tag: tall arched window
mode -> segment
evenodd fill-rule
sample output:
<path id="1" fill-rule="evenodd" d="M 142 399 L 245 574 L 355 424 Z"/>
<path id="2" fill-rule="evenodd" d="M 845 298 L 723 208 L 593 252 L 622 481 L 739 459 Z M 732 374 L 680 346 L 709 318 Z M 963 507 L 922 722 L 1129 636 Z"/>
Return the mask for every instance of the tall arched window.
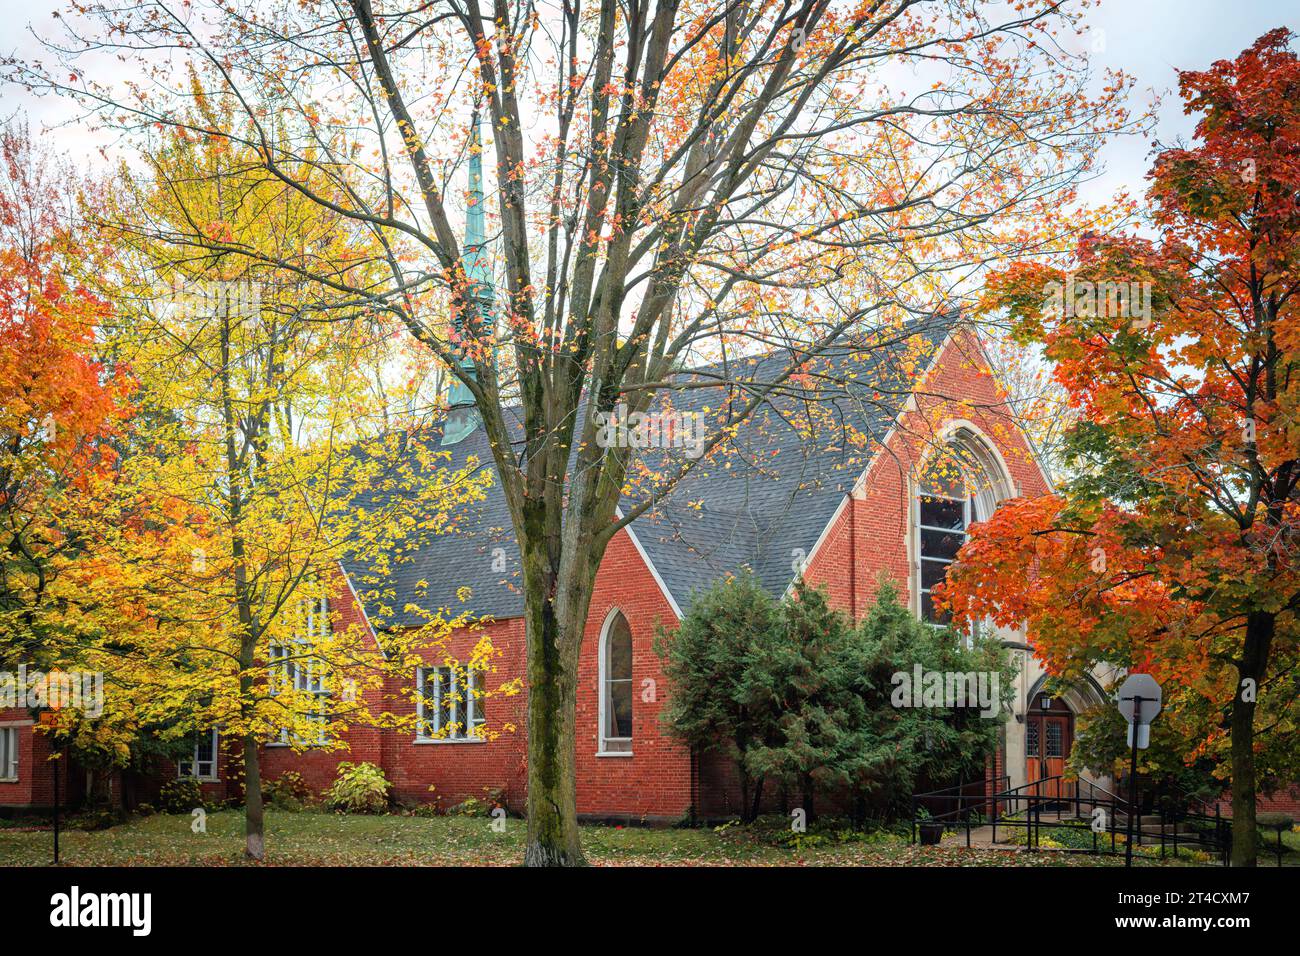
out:
<path id="1" fill-rule="evenodd" d="M 947 441 L 930 459 L 917 485 L 916 508 L 919 616 L 928 623 L 948 624 L 948 614 L 938 612 L 933 605 L 932 590 L 942 582 L 965 540 L 971 523 L 988 519 L 998 502 L 1009 495 L 1009 483 L 998 460 L 983 441 L 969 429 L 961 428 L 953 432 Z"/>
<path id="2" fill-rule="evenodd" d="M 602 635 L 600 649 L 600 753 L 632 753 L 632 735 L 633 692 L 632 681 L 632 636 L 629 625 L 621 612 L 616 611 L 606 623 Z"/>

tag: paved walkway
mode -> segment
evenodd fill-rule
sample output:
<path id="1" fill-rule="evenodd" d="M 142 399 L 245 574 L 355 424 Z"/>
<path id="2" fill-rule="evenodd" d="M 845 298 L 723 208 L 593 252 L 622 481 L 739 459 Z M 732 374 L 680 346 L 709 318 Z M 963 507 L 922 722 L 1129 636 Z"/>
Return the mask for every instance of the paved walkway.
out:
<path id="1" fill-rule="evenodd" d="M 1014 852 L 1023 852 L 1026 848 L 1008 842 L 1012 831 L 1005 827 L 1000 828 L 997 844 L 993 842 L 993 827 L 986 825 L 970 828 L 970 846 L 988 849 L 996 849 Z M 945 846 L 966 846 L 966 832 L 964 828 L 951 832 L 945 832 L 940 845 Z"/>

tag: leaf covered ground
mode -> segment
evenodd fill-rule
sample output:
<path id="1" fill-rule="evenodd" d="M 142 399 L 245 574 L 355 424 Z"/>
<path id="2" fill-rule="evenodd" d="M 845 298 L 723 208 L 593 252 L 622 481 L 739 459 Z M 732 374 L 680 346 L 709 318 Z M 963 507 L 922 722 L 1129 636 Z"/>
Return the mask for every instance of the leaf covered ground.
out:
<path id="1" fill-rule="evenodd" d="M 795 866 L 818 865 L 877 866 L 1122 866 L 1122 859 L 1045 852 L 1029 853 L 959 846 L 925 847 L 909 845 L 906 837 L 883 832 L 869 835 L 834 829 L 817 830 L 797 838 L 772 821 L 754 825 L 688 829 L 655 829 L 584 826 L 583 845 L 590 864 L 612 866 Z M 521 860 L 526 825 L 521 819 L 507 819 L 505 832 L 495 832 L 488 818 L 398 816 L 348 816 L 309 812 L 271 812 L 267 812 L 267 864 L 332 866 L 515 865 Z M 206 833 L 193 833 L 189 815 L 161 815 L 136 819 L 103 831 L 63 831 L 60 842 L 62 862 L 71 865 L 219 866 L 242 865 L 242 815 L 232 810 L 207 814 Z M 51 861 L 52 832 L 11 827 L 0 829 L 0 865 L 46 865 Z"/>

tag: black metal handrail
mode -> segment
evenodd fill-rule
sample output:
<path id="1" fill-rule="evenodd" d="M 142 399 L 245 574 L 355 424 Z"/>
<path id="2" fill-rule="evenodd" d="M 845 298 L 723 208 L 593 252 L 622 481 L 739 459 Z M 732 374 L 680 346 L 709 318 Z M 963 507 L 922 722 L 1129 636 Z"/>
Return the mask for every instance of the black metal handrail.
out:
<path id="1" fill-rule="evenodd" d="M 1117 847 L 1118 821 L 1121 815 L 1139 814 L 1134 831 L 1134 846 L 1142 846 L 1147 837 L 1155 837 L 1141 821 L 1140 808 L 1131 806 L 1128 801 L 1090 781 L 1054 775 L 1013 787 L 1004 786 L 996 792 L 973 795 L 964 791 L 979 780 L 913 796 L 911 839 L 915 844 L 920 823 L 940 823 L 946 830 L 955 823 L 964 827 L 967 847 L 972 846 L 972 819 L 976 810 L 989 821 L 992 842 L 997 845 L 999 825 L 1006 831 L 1025 830 L 1025 845 L 1031 852 L 1040 848 L 1043 826 L 1052 829 L 1090 831 L 1092 847 L 1064 847 L 1064 851 L 1112 855 L 1123 851 Z M 1160 857 L 1171 849 L 1176 858 L 1182 847 L 1193 846 L 1216 852 L 1225 864 L 1230 846 L 1230 827 L 1216 805 L 1214 815 L 1180 811 L 1172 821 L 1162 808 L 1158 815 Z M 956 805 L 934 814 L 924 802 Z M 1089 789 L 1085 796 L 1081 791 L 1080 783 Z M 1056 816 L 1044 824 L 1044 816 Z M 1010 810 L 1009 815 L 1001 812 L 1003 806 Z M 1064 816 L 1072 808 L 1073 816 Z M 1009 777 L 999 778 L 1009 784 Z"/>

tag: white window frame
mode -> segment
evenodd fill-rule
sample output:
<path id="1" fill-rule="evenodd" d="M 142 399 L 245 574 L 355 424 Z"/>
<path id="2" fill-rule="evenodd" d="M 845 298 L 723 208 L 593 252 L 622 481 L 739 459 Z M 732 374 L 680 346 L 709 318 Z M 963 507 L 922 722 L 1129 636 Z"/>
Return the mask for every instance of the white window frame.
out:
<path id="1" fill-rule="evenodd" d="M 474 667 L 464 666 L 457 662 L 448 661 L 439 665 L 415 668 L 415 705 L 416 721 L 415 744 L 484 744 L 488 741 L 479 729 L 487 722 L 480 705 L 482 693 L 482 672 Z M 442 707 L 442 697 L 449 691 L 465 697 L 465 724 L 453 730 L 447 730 L 446 710 Z M 439 677 L 434 683 L 433 700 L 425 693 L 426 682 L 435 671 Z M 433 713 L 426 717 L 426 706 L 431 704 Z M 466 687 L 459 687 L 462 679 Z"/>
<path id="2" fill-rule="evenodd" d="M 215 782 L 219 780 L 218 766 L 219 762 L 219 735 L 217 729 L 214 728 L 208 732 L 212 747 L 212 757 L 210 761 L 199 761 L 199 738 L 202 734 L 196 734 L 194 746 L 190 757 L 178 760 L 178 779 L 193 778 L 203 782 Z M 201 766 L 204 762 L 211 765 L 208 773 L 201 772 Z"/>
<path id="3" fill-rule="evenodd" d="M 20 726 L 0 726 L 0 782 L 10 783 L 19 782 L 19 770 L 20 742 L 23 735 Z"/>
<path id="4" fill-rule="evenodd" d="M 486 720 L 479 703 L 482 692 L 482 674 L 479 669 L 448 661 L 441 665 L 422 666 L 416 669 L 416 709 L 417 723 L 414 744 L 449 744 L 486 743 L 486 738 L 480 730 Z M 465 696 L 466 718 L 464 726 L 443 732 L 447 725 L 446 712 L 442 705 L 443 693 L 449 689 L 452 694 L 461 693 Z M 431 716 L 426 716 L 426 704 L 430 702 L 425 690 L 427 677 L 436 672 L 440 677 L 435 681 Z M 468 687 L 461 689 L 462 678 Z"/>
<path id="5" fill-rule="evenodd" d="M 609 702 L 608 651 L 609 637 L 616 622 L 621 618 L 627 624 L 629 635 L 631 635 L 630 623 L 619 608 L 615 608 L 610 611 L 602 627 L 598 648 L 598 748 L 596 756 L 603 757 L 633 757 L 633 737 L 607 737 L 606 732 Z M 634 692 L 634 675 L 629 675 L 628 682 Z M 635 695 L 633 691 L 633 710 L 635 711 Z"/>
<path id="6" fill-rule="evenodd" d="M 304 629 L 289 641 L 273 643 L 270 648 L 269 662 L 272 670 L 280 670 L 282 677 L 295 692 L 311 694 L 322 701 L 332 695 L 326 686 L 323 670 L 311 655 L 317 638 L 324 638 L 329 632 L 329 599 L 323 595 L 303 602 Z M 267 746 L 290 746 L 295 742 L 308 746 L 325 746 L 328 742 L 328 713 L 323 703 L 320 712 L 310 714 L 308 719 L 321 727 L 314 742 L 291 734 L 290 728 L 282 728 L 278 740 L 269 742 Z M 272 697 L 278 693 L 276 681 L 272 679 L 269 690 Z"/>

